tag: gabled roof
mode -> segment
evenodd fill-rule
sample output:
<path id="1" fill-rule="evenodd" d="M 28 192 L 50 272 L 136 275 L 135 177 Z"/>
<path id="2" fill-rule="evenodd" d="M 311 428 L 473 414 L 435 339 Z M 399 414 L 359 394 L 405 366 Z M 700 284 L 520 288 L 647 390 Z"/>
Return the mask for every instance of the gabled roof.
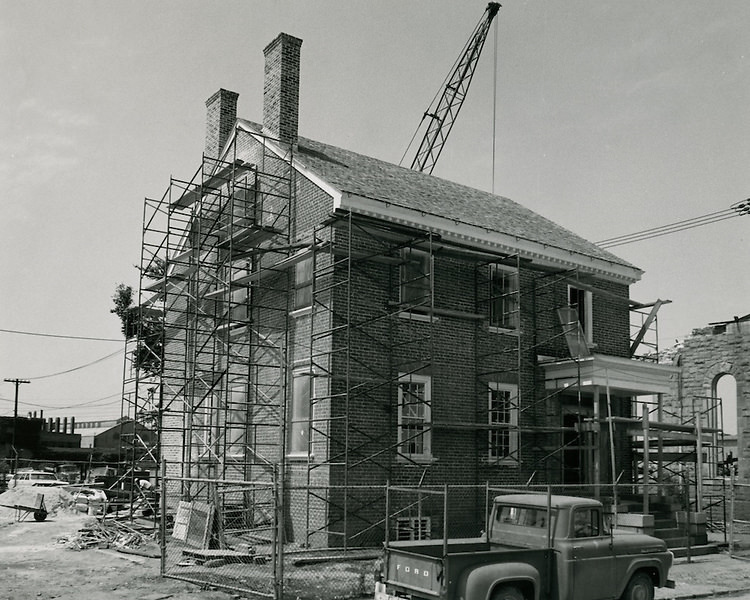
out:
<path id="1" fill-rule="evenodd" d="M 456 237 L 486 241 L 486 246 L 504 247 L 527 258 L 568 268 L 576 266 L 627 283 L 637 281 L 643 271 L 559 225 L 510 199 L 300 136 L 293 162 L 305 175 L 314 175 L 339 193 L 339 206 L 383 218 L 404 222 L 412 218 L 417 225 L 438 227 L 454 232 Z M 259 134 L 263 127 L 250 121 L 238 120 L 238 126 Z"/>

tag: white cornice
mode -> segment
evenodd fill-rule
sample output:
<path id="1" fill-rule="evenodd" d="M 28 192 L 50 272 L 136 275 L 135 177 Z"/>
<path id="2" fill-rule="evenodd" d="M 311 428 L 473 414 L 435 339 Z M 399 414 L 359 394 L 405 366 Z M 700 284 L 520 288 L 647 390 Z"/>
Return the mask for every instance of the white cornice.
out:
<path id="1" fill-rule="evenodd" d="M 636 268 L 573 251 L 476 226 L 459 221 L 382 201 L 347 193 L 343 193 L 339 203 L 341 208 L 393 222 L 410 226 L 429 229 L 440 233 L 445 241 L 455 241 L 476 246 L 477 248 L 516 254 L 541 266 L 556 268 L 575 268 L 603 279 L 631 285 L 640 279 L 642 271 Z"/>

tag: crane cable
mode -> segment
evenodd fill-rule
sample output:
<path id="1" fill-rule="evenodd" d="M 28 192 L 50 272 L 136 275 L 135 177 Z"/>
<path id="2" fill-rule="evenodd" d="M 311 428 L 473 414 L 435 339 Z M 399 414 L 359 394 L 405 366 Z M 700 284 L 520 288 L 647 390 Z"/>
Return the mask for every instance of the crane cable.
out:
<path id="1" fill-rule="evenodd" d="M 498 59 L 498 26 L 495 22 L 494 31 L 494 46 L 493 69 L 493 111 L 492 134 L 492 154 L 491 189 L 492 195 L 496 193 L 495 179 L 496 163 L 496 145 L 497 123 L 497 81 Z"/>

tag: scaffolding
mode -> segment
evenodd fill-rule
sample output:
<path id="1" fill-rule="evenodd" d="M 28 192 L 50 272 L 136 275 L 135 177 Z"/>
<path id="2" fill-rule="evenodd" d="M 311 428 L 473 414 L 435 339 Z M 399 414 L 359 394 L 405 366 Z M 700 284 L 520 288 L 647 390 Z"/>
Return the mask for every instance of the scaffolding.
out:
<path id="1" fill-rule="evenodd" d="M 128 341 L 123 413 L 159 432 L 152 446 L 134 437 L 141 450 L 127 454 L 134 475 L 143 463 L 166 462 L 162 475 L 180 486 L 166 502 L 205 502 L 216 510 L 215 545 L 232 536 L 312 547 L 355 548 L 379 543 L 385 536 L 383 516 L 386 485 L 423 486 L 443 484 L 450 473 L 431 457 L 440 432 L 448 432 L 476 456 L 460 473 L 474 484 L 509 485 L 551 484 L 596 486 L 628 479 L 647 467 L 634 461 L 608 464 L 600 450 L 632 443 L 637 416 L 628 400 L 600 415 L 596 397 L 585 396 L 580 380 L 568 389 L 545 389 L 543 369 L 552 357 L 566 357 L 577 365 L 592 354 L 590 297 L 599 294 L 629 305 L 629 299 L 598 288 L 576 270 L 531 269 L 519 252 L 494 252 L 443 238 L 436 232 L 329 207 L 316 213 L 309 189 L 313 184 L 297 173 L 292 148 L 238 125 L 222 158 L 205 157 L 191 180 L 172 179 L 161 199 L 145 199 L 137 335 Z M 652 309 L 628 346 L 617 349 L 623 358 L 650 339 L 656 311 Z M 447 276 L 466 285 L 457 296 L 435 274 L 436 261 Z M 419 513 L 414 523 L 419 535 L 430 535 Z M 432 402 L 432 386 L 440 380 L 442 402 Z M 478 510 L 486 503 L 483 493 L 472 499 Z M 458 373 L 446 368 L 458 363 L 467 366 Z"/>

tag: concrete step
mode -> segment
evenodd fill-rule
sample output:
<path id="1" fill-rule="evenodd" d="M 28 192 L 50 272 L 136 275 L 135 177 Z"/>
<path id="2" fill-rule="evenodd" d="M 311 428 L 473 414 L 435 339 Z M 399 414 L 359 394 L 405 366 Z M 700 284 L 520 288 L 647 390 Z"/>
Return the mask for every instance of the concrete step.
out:
<path id="1" fill-rule="evenodd" d="M 719 545 L 714 543 L 708 543 L 704 544 L 691 546 L 689 550 L 689 555 L 692 557 L 720 553 Z M 688 556 L 688 548 L 684 546 L 682 547 L 670 547 L 670 549 L 676 558 L 683 558 Z"/>

